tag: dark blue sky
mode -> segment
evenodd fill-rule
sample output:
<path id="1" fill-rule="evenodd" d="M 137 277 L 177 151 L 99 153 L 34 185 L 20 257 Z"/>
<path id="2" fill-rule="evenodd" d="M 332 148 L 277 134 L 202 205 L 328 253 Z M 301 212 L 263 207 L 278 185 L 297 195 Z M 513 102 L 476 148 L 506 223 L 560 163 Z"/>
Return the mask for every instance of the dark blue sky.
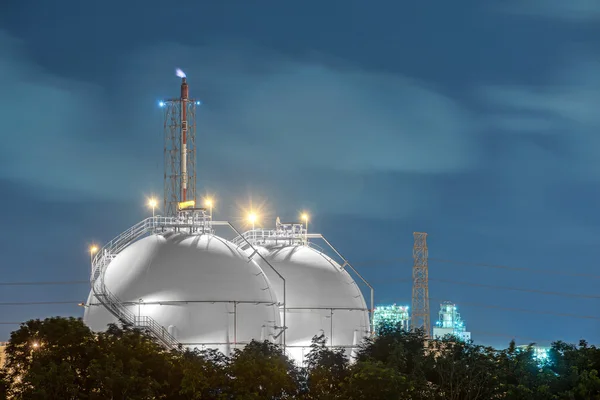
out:
<path id="1" fill-rule="evenodd" d="M 250 198 L 267 201 L 270 216 L 294 217 L 300 209 L 308 209 L 312 216 L 311 228 L 324 233 L 375 285 L 377 302 L 410 303 L 412 231 L 429 232 L 432 321 L 442 300 L 456 301 L 476 342 L 498 345 L 516 336 L 519 342 L 556 339 L 600 341 L 600 283 L 597 261 L 600 255 L 600 3 L 583 0 L 551 0 L 428 2 L 384 1 L 179 1 L 177 7 L 153 0 L 141 2 L 105 2 L 7 0 L 0 7 L 0 205 L 2 212 L 0 282 L 88 280 L 88 242 L 105 242 L 148 214 L 143 205 L 148 194 L 162 194 L 162 117 L 157 101 L 178 94 L 175 66 L 187 72 L 192 94 L 204 102 L 198 117 L 198 187 L 218 196 L 218 217 L 238 220 L 237 206 Z M 86 285 L 61 286 L 0 286 L 0 302 L 85 300 Z M 82 314 L 76 305 L 0 306 L 0 323 L 54 315 Z M 449 281 L 583 295 L 573 297 L 460 285 Z M 540 270 L 532 272 L 476 266 L 463 263 L 495 264 Z M 0 324 L 0 341 L 17 326 Z M 490 306 L 531 310 L 538 313 L 506 310 Z M 559 316 L 550 313 L 589 316 L 594 318 Z"/>

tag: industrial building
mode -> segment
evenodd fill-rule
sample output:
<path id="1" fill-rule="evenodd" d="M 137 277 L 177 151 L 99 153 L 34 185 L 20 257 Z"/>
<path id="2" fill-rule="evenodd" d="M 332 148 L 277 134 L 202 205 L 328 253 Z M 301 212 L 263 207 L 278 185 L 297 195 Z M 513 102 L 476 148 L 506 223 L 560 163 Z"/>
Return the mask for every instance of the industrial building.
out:
<path id="1" fill-rule="evenodd" d="M 466 330 L 466 326 L 459 313 L 458 313 L 456 305 L 450 302 L 445 302 L 440 305 L 439 318 L 433 329 L 433 339 L 440 339 L 450 335 L 464 341 L 468 341 L 471 340 L 471 333 Z"/>
<path id="2" fill-rule="evenodd" d="M 372 330 L 369 313 L 373 306 L 373 289 L 329 241 L 321 234 L 308 232 L 308 215 L 303 215 L 300 222 L 281 223 L 278 217 L 273 229 L 256 228 L 257 215 L 251 214 L 252 229 L 241 234 L 230 222 L 213 220 L 212 201 L 206 201 L 205 207 L 199 207 L 195 183 L 195 109 L 199 102 L 190 98 L 185 74 L 178 69 L 177 74 L 181 79 L 181 97 L 160 102 L 165 111 L 165 176 L 164 215 L 154 215 L 156 202 L 152 203 L 153 215 L 130 228 L 102 247 L 93 247 L 91 259 L 91 290 L 85 304 L 84 321 L 93 331 L 106 330 L 107 324 L 118 322 L 145 330 L 166 347 L 213 348 L 228 354 L 253 340 L 268 340 L 281 345 L 294 360 L 301 364 L 310 347 L 312 337 L 325 334 L 329 346 L 346 348 L 348 356 Z M 368 307 L 358 282 L 370 296 Z"/>
<path id="3" fill-rule="evenodd" d="M 382 329 L 386 327 L 399 328 L 406 331 L 410 329 L 409 325 L 410 319 L 409 310 L 409 306 L 399 306 L 395 304 L 390 305 L 380 305 L 375 307 L 373 314 L 373 326 L 375 334 L 379 333 Z"/>

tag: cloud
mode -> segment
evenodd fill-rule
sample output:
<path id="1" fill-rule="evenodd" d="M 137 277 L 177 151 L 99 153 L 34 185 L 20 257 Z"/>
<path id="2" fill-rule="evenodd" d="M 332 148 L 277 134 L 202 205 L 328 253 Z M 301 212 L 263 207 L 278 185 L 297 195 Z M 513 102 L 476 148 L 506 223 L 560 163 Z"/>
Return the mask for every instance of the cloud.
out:
<path id="1" fill-rule="evenodd" d="M 64 79 L 47 72 L 33 63 L 27 56 L 20 42 L 0 32 L 0 118 L 3 122 L 2 143 L 0 150 L 0 177 L 27 183 L 38 188 L 40 196 L 67 199 L 72 196 L 89 196 L 114 199 L 123 198 L 123 193 L 129 193 L 132 185 L 115 178 L 125 172 L 135 169 L 136 163 L 128 153 L 128 149 L 105 133 L 119 128 L 111 119 L 111 111 L 104 106 L 102 89 L 88 83 Z"/>
<path id="2" fill-rule="evenodd" d="M 600 3 L 595 0 L 512 0 L 504 3 L 500 6 L 503 11 L 518 14 L 537 17 L 543 17 L 567 20 L 575 22 L 593 22 L 600 19 Z"/>
<path id="3" fill-rule="evenodd" d="M 495 86 L 483 88 L 480 93 L 481 98 L 490 111 L 487 120 L 487 128 L 496 128 L 502 131 L 527 137 L 539 145 L 545 140 L 540 137 L 545 136 L 549 140 L 555 140 L 554 153 L 557 157 L 552 162 L 557 163 L 564 172 L 570 174 L 570 179 L 600 180 L 600 161 L 597 156 L 597 150 L 600 146 L 600 113 L 595 109 L 600 100 L 600 79 L 596 72 L 600 66 L 600 60 L 577 58 L 568 66 L 555 75 L 551 82 L 545 85 L 529 86 Z"/>
<path id="4" fill-rule="evenodd" d="M 187 74 L 192 94 L 204 101 L 198 112 L 198 153 L 199 187 L 206 183 L 219 192 L 231 192 L 227 185 L 262 186 L 279 192 L 271 196 L 282 202 L 295 201 L 311 188 L 316 201 L 328 201 L 327 211 L 348 212 L 358 205 L 348 197 L 361 194 L 367 185 L 371 194 L 390 189 L 403 192 L 407 211 L 428 203 L 411 191 L 410 183 L 393 185 L 396 176 L 407 174 L 445 174 L 462 172 L 473 167 L 478 155 L 471 115 L 458 102 L 421 82 L 397 75 L 373 73 L 338 60 L 290 58 L 249 44 L 219 42 L 209 46 L 195 47 L 167 44 L 140 49 L 115 62 L 120 71 L 117 80 L 106 87 L 60 78 L 35 66 L 18 43 L 5 35 L 0 37 L 0 86 L 10 88 L 0 94 L 0 117 L 9 121 L 7 144 L 0 151 L 5 162 L 0 176 L 44 187 L 59 197 L 66 190 L 90 196 L 114 199 L 139 199 L 145 186 L 162 188 L 162 122 L 157 103 L 159 98 L 175 96 L 179 89 L 173 68 L 182 67 Z M 398 201 L 382 201 L 382 213 L 389 212 Z M 429 197 L 433 194 L 427 189 L 423 194 Z"/>

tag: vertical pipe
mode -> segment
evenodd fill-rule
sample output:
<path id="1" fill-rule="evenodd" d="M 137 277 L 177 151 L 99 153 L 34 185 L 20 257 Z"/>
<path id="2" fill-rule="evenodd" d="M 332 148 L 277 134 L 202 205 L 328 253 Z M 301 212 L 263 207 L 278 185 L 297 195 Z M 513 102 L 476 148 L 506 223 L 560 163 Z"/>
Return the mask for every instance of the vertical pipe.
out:
<path id="1" fill-rule="evenodd" d="M 331 337 L 330 342 L 330 346 L 333 346 L 333 308 L 331 308 L 330 311 L 330 335 Z"/>
<path id="2" fill-rule="evenodd" d="M 283 283 L 283 311 L 284 309 L 283 318 L 283 330 L 284 328 L 283 335 L 283 344 L 284 352 L 286 349 L 286 333 L 287 329 L 286 320 L 287 309 L 286 304 L 287 306 L 286 297 L 286 283 L 284 278 Z"/>
<path id="3" fill-rule="evenodd" d="M 181 176 L 181 201 L 187 201 L 187 128 L 188 130 L 187 121 L 187 105 L 189 92 L 186 78 L 182 78 L 181 91 L 181 151 L 180 164 Z"/>
<path id="4" fill-rule="evenodd" d="M 370 304 L 370 323 L 371 327 L 370 327 L 372 336 L 374 333 L 374 290 L 371 286 L 370 291 Z"/>
<path id="5" fill-rule="evenodd" d="M 234 301 L 234 349 L 237 348 L 237 303 L 238 302 Z"/>

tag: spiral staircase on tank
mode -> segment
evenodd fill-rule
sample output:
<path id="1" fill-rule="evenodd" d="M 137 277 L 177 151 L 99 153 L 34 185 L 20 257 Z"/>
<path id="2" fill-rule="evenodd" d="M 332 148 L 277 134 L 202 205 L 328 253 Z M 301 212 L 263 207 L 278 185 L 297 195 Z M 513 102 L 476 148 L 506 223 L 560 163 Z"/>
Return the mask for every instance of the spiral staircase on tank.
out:
<path id="1" fill-rule="evenodd" d="M 136 315 L 127 308 L 120 299 L 109 290 L 105 284 L 104 279 L 107 268 L 113 259 L 124 249 L 129 245 L 147 234 L 155 231 L 159 221 L 163 223 L 161 226 L 170 225 L 175 225 L 175 220 L 170 217 L 168 222 L 165 217 L 153 217 L 142 221 L 121 234 L 101 248 L 92 260 L 91 283 L 93 294 L 100 303 L 123 324 L 146 332 L 160 344 L 169 350 L 181 347 L 178 342 L 165 328 L 152 318 L 148 316 L 140 316 Z M 162 219 L 166 221 L 160 221 Z"/>

